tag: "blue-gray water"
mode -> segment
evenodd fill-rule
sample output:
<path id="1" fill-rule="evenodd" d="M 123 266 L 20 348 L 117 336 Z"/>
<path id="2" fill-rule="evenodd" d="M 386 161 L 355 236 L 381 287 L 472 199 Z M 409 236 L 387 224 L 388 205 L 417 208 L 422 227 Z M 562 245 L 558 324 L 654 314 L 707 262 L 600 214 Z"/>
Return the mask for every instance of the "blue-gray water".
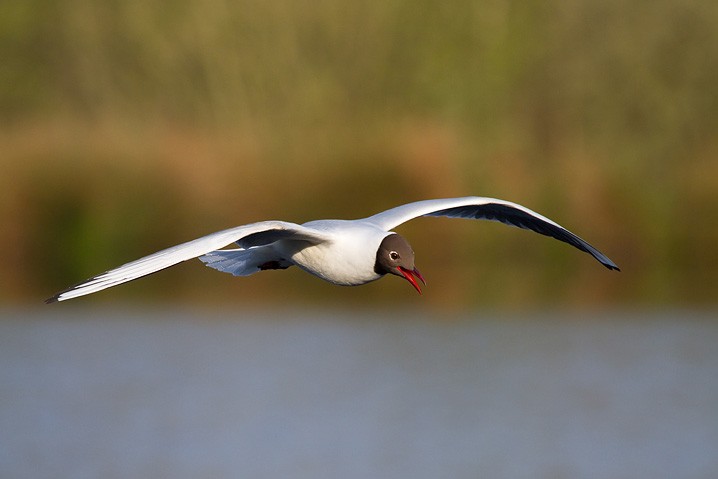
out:
<path id="1" fill-rule="evenodd" d="M 300 315 L 251 313 L 210 315 L 197 311 L 80 311 L 58 304 L 38 312 L 4 312 L 0 324 L 0 478 L 552 478 L 718 478 L 718 323 L 708 314 L 677 313 L 510 316 L 479 315 L 446 321 L 422 315 L 304 313 Z"/>

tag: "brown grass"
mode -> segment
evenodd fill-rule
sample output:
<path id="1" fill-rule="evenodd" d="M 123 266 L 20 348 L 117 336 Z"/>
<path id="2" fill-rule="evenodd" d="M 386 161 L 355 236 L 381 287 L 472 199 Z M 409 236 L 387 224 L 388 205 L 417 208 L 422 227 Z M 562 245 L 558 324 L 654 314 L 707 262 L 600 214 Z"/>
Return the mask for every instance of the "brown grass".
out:
<path id="1" fill-rule="evenodd" d="M 423 219 L 401 228 L 411 239 L 430 284 L 424 302 L 443 308 L 483 305 L 521 308 L 560 305 L 656 304 L 687 305 L 714 303 L 718 272 L 718 215 L 718 89 L 718 8 L 711 2 L 506 2 L 362 2 L 181 2 L 168 9 L 164 2 L 78 3 L 71 8 L 31 0 L 5 4 L 0 13 L 0 44 L 7 60 L 0 81 L 0 197 L 3 301 L 35 301 L 72 282 L 158 249 L 220 228 L 268 218 L 302 221 L 324 217 L 359 217 L 415 199 L 476 194 L 514 200 L 546 214 L 592 242 L 619 263 L 624 273 L 611 275 L 589 258 L 553 241 L 497 225 Z M 333 288 L 295 272 L 269 273 L 235 281 L 194 264 L 115 292 L 116 296 L 212 301 L 216 299 L 364 304 L 392 300 L 415 301 L 403 283 L 388 281 L 358 289 Z"/>

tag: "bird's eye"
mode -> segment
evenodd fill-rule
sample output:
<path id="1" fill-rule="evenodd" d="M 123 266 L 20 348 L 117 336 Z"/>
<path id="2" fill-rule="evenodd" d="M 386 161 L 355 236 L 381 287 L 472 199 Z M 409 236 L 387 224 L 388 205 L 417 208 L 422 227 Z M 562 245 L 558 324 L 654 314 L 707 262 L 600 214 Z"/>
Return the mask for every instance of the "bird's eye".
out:
<path id="1" fill-rule="evenodd" d="M 389 253 L 389 255 L 392 260 L 397 260 L 399 258 L 399 254 L 397 252 L 393 251 Z"/>

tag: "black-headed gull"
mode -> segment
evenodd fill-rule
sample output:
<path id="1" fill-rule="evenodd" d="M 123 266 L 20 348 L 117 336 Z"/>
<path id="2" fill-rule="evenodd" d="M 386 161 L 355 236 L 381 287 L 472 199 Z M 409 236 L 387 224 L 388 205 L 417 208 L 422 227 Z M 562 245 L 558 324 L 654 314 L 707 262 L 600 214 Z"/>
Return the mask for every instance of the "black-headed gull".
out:
<path id="1" fill-rule="evenodd" d="M 479 197 L 466 197 L 418 201 L 393 208 L 366 218 L 354 220 L 320 220 L 299 224 L 281 221 L 263 221 L 224 230 L 166 249 L 100 274 L 67 289 L 46 300 L 47 304 L 89 294 L 139 278 L 193 258 L 198 258 L 209 267 L 238 276 L 247 276 L 266 269 L 285 269 L 294 265 L 324 280 L 339 285 L 361 285 L 378 279 L 389 273 L 405 278 L 421 293 L 417 278 L 425 284 L 424 278 L 414 264 L 414 251 L 404 238 L 390 230 L 407 221 L 422 216 L 440 216 L 444 217 L 491 220 L 526 229 L 558 239 L 588 253 L 610 270 L 619 270 L 616 264 L 590 244 L 551 220 L 520 205 L 499 199 Z M 236 249 L 220 249 L 234 243 L 240 247 Z"/>

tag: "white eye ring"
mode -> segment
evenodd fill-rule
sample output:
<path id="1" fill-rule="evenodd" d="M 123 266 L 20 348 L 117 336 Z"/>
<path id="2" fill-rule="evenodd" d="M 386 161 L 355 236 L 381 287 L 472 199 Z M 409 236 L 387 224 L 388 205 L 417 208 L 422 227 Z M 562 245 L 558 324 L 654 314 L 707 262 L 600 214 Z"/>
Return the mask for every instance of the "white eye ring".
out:
<path id="1" fill-rule="evenodd" d="M 399 258 L 399 254 L 397 252 L 393 251 L 391 251 L 389 255 L 392 260 L 397 260 Z"/>

